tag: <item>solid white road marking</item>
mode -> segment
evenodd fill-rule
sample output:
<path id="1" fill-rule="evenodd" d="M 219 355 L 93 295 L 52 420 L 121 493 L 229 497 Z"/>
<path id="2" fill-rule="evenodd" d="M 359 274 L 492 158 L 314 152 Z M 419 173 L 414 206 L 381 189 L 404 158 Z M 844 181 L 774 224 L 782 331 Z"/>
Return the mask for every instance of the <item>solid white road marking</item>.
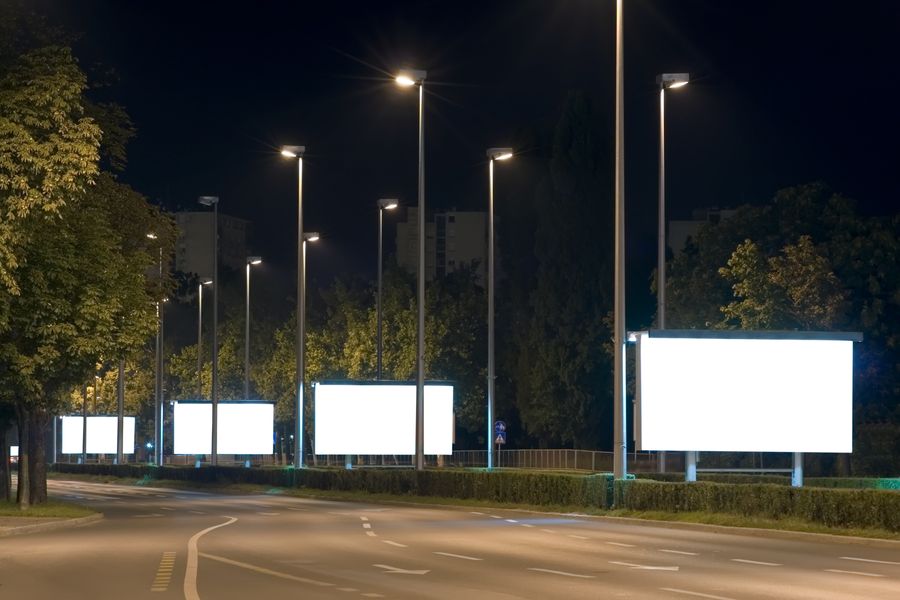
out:
<path id="1" fill-rule="evenodd" d="M 296 576 L 253 565 L 206 553 L 199 553 L 202 557 L 260 573 L 269 575 L 280 578 L 321 587 L 332 587 L 336 584 Z M 186 591 L 186 600 L 190 600 L 187 596 Z M 195 598 L 200 598 L 196 595 Z"/>
<path id="2" fill-rule="evenodd" d="M 548 569 L 538 568 L 528 568 L 527 570 L 546 573 L 576 578 L 581 578 L 585 579 L 596 578 L 592 575 L 577 574 L 561 571 Z"/>
<path id="3" fill-rule="evenodd" d="M 864 576 L 871 577 L 884 577 L 884 575 L 864 572 L 850 571 L 845 570 L 829 569 L 825 569 L 826 573 L 827 572 L 842 574 L 848 574 Z"/>
<path id="4" fill-rule="evenodd" d="M 213 526 L 209 527 L 195 534 L 190 539 L 188 543 L 188 554 L 183 589 L 185 600 L 200 600 L 197 588 L 198 562 L 198 541 L 200 537 L 214 530 L 232 524 L 239 519 L 225 516 L 229 521 Z"/>
<path id="5" fill-rule="evenodd" d="M 635 545 L 624 543 L 606 541 L 605 544 L 621 547 L 625 547 L 630 548 L 635 547 Z"/>
<path id="6" fill-rule="evenodd" d="M 840 559 L 847 560 L 863 562 L 879 564 L 896 565 L 900 565 L 900 562 L 889 561 L 870 559 L 863 558 L 842 556 Z"/>
<path id="7" fill-rule="evenodd" d="M 589 537 L 571 534 L 567 536 L 568 537 L 581 540 L 586 540 L 590 539 Z"/>
<path id="8" fill-rule="evenodd" d="M 695 556 L 699 555 L 699 553 L 684 551 L 675 550 L 667 549 L 660 549 L 657 551 L 666 553 L 682 555 Z"/>
<path id="9" fill-rule="evenodd" d="M 386 544 L 391 545 L 397 547 L 404 548 L 408 547 L 407 545 L 393 541 L 389 540 L 381 540 Z"/>
<path id="10" fill-rule="evenodd" d="M 742 559 L 732 558 L 731 561 L 735 562 L 765 566 L 784 566 L 779 563 L 775 563 Z"/>
<path id="11" fill-rule="evenodd" d="M 714 600 L 735 600 L 732 598 L 715 595 L 708 594 L 686 590 L 674 588 L 664 588 L 666 587 L 658 589 L 665 591 L 686 595 Z"/>
<path id="12" fill-rule="evenodd" d="M 618 561 L 607 561 L 611 564 L 628 567 L 633 569 L 644 570 L 673 571 L 678 571 L 680 567 L 676 566 L 650 566 Z"/>
<path id="13" fill-rule="evenodd" d="M 482 561 L 482 558 L 473 557 L 469 556 L 450 553 L 434 551 L 433 554 L 449 557 L 455 558 L 472 561 Z"/>
<path id="14" fill-rule="evenodd" d="M 426 574 L 430 572 L 430 570 L 409 570 L 391 566 L 384 564 L 373 564 L 372 566 L 384 569 L 386 574 L 403 574 L 422 575 Z"/>

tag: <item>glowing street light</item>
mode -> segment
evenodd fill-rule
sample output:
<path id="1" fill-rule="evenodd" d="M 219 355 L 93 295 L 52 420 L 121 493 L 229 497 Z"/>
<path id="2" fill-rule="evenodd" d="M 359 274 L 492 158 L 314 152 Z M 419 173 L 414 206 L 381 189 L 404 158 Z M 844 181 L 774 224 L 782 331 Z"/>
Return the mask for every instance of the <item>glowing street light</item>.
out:
<path id="1" fill-rule="evenodd" d="M 246 310 L 245 315 L 245 346 L 244 393 L 244 399 L 249 401 L 249 389 L 250 355 L 249 351 L 250 327 L 250 278 L 251 266 L 262 264 L 262 258 L 258 256 L 249 256 L 246 260 L 246 297 L 245 306 Z"/>
<path id="2" fill-rule="evenodd" d="M 489 216 L 488 229 L 489 233 L 488 244 L 488 371 L 487 394 L 487 469 L 493 469 L 493 451 L 494 439 L 493 435 L 495 378 L 494 315 L 495 311 L 494 304 L 494 271 L 495 267 L 494 250 L 495 245 L 494 238 L 494 162 L 509 160 L 513 155 L 512 148 L 489 148 L 486 153 L 489 160 Z"/>
<path id="3" fill-rule="evenodd" d="M 424 176 L 424 82 L 426 78 L 426 70 L 404 70 L 397 74 L 396 83 L 402 87 L 419 86 L 418 119 L 418 238 L 417 301 L 417 341 L 416 362 L 417 366 L 416 385 L 416 434 L 415 447 L 416 451 L 415 466 L 417 470 L 424 470 L 424 385 L 425 333 L 425 199 Z"/>
<path id="4" fill-rule="evenodd" d="M 302 287 L 305 279 L 305 273 L 303 223 L 303 158 L 305 151 L 305 146 L 295 145 L 287 145 L 282 147 L 280 154 L 284 157 L 297 160 L 298 168 L 298 197 L 297 201 L 298 211 L 297 230 L 298 244 L 297 293 L 298 299 L 296 311 L 296 319 L 298 323 L 296 342 L 296 368 L 295 372 L 296 388 L 295 408 L 297 412 L 295 434 L 297 442 L 294 448 L 294 468 L 300 468 L 304 467 L 303 444 L 303 397 L 304 333 L 300 326 L 302 309 L 301 302 L 303 291 Z"/>
<path id="5" fill-rule="evenodd" d="M 382 350 L 383 346 L 382 335 L 382 317 L 383 313 L 382 300 L 382 274 L 383 269 L 382 265 L 383 257 L 383 214 L 385 210 L 395 210 L 399 205 L 398 200 L 387 198 L 378 200 L 378 261 L 376 309 L 377 317 L 377 344 L 376 379 L 382 379 Z"/>

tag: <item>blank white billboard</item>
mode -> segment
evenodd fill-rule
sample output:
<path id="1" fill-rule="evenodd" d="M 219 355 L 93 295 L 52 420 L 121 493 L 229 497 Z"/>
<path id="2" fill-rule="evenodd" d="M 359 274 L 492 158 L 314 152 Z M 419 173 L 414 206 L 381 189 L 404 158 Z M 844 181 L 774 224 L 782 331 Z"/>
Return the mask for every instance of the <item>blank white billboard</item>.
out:
<path id="1" fill-rule="evenodd" d="M 667 332 L 642 333 L 637 336 L 637 377 L 635 411 L 635 436 L 638 450 L 768 452 L 829 452 L 848 453 L 852 451 L 852 342 L 849 334 L 842 339 L 825 339 L 825 334 L 809 339 L 798 333 L 797 339 L 731 336 L 665 337 Z"/>
<path id="2" fill-rule="evenodd" d="M 117 438 L 118 418 L 114 416 L 87 416 L 87 441 L 86 454 L 117 454 Z M 62 454 L 82 454 L 83 426 L 83 416 L 62 416 L 61 420 L 62 424 Z M 126 416 L 123 420 L 123 454 L 134 454 L 135 417 Z"/>
<path id="3" fill-rule="evenodd" d="M 407 383 L 375 384 L 319 383 L 314 386 L 315 408 L 315 431 L 314 442 L 316 455 L 353 454 L 415 455 L 416 384 Z M 452 455 L 453 437 L 453 386 L 446 384 L 427 384 L 425 388 L 424 409 L 424 455 Z"/>
<path id="4" fill-rule="evenodd" d="M 274 408 L 273 403 L 247 402 L 238 403 L 218 403 L 218 412 L 217 450 L 219 454 L 246 454 L 250 455 L 271 454 L 273 450 Z M 174 407 L 174 455 L 211 454 L 212 405 L 208 402 L 175 402 Z"/>

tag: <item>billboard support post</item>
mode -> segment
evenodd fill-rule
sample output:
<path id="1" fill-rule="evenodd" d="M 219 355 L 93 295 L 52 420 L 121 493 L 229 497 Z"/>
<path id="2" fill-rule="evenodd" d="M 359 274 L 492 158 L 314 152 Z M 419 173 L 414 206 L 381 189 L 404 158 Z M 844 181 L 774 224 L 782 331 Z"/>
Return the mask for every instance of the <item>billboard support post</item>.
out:
<path id="1" fill-rule="evenodd" d="M 793 452 L 793 465 L 791 477 L 791 485 L 794 487 L 803 487 L 803 453 L 799 452 Z"/>
<path id="2" fill-rule="evenodd" d="M 697 478 L 697 451 L 685 451 L 685 482 L 696 482 Z"/>

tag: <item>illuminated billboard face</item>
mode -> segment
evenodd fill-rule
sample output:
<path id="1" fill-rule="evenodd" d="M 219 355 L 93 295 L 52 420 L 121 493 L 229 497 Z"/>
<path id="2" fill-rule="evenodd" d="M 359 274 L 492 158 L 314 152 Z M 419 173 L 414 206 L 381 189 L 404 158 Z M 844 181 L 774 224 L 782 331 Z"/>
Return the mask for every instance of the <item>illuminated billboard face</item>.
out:
<path id="1" fill-rule="evenodd" d="M 416 385 L 408 383 L 382 384 L 329 384 L 315 385 L 315 433 L 314 442 L 316 454 L 356 454 L 415 455 L 415 443 Z M 424 423 L 424 455 L 452 455 L 453 433 L 453 389 L 451 385 L 427 384 L 425 388 Z"/>
<path id="2" fill-rule="evenodd" d="M 217 450 L 219 454 L 271 454 L 273 450 L 274 405 L 269 403 L 245 402 L 247 403 L 218 403 L 218 414 Z M 174 407 L 174 454 L 211 454 L 211 439 L 212 407 L 210 403 L 187 403 L 175 402 Z"/>
<path id="3" fill-rule="evenodd" d="M 635 436 L 639 450 L 780 452 L 829 452 L 848 453 L 852 451 L 852 341 L 828 339 L 778 339 L 658 337 L 640 333 L 637 347 L 637 381 L 635 411 Z"/>
<path id="4" fill-rule="evenodd" d="M 87 441 L 86 454 L 117 454 L 117 436 L 118 418 L 113 416 L 87 416 Z M 62 454 L 82 454 L 83 427 L 83 416 L 62 416 Z M 123 454 L 134 454 L 134 443 L 135 417 L 123 417 Z"/>

